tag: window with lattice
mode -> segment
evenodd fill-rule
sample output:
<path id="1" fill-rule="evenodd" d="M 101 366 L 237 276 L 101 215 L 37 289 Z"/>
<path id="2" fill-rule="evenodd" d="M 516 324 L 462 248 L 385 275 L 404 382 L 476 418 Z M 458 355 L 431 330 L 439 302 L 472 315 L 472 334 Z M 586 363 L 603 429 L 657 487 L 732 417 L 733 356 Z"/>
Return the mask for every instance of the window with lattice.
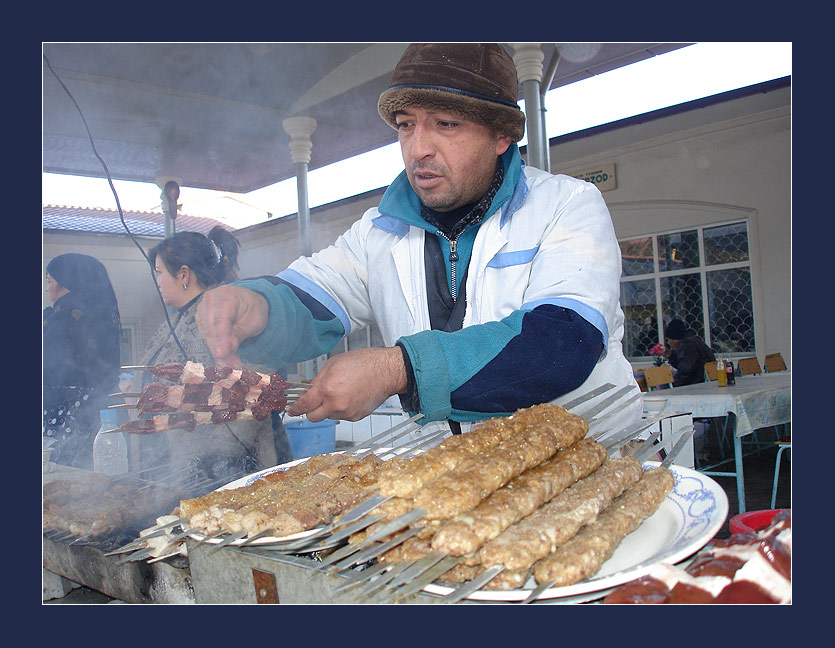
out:
<path id="1" fill-rule="evenodd" d="M 651 361 L 649 350 L 658 342 L 664 342 L 663 329 L 672 318 L 679 318 L 721 356 L 755 353 L 753 302 L 748 230 L 746 221 L 741 221 L 620 240 L 622 260 L 621 303 L 625 316 L 624 353 L 631 362 Z"/>

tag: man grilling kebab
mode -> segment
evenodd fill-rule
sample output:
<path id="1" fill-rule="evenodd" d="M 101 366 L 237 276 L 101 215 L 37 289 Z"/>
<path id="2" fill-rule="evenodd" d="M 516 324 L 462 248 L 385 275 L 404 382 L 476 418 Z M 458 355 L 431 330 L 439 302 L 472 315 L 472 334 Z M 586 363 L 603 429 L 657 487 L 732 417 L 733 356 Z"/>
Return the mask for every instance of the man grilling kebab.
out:
<path id="1" fill-rule="evenodd" d="M 621 406 L 639 391 L 622 351 L 623 315 L 619 302 L 620 252 L 608 210 L 598 188 L 584 181 L 525 166 L 517 143 L 524 135 L 525 115 L 519 108 L 517 73 L 511 56 L 497 43 L 425 43 L 408 45 L 378 101 L 378 113 L 397 132 L 405 167 L 389 186 L 378 207 L 367 210 L 332 246 L 297 260 L 275 276 L 244 280 L 206 292 L 197 315 L 198 326 L 218 363 L 238 367 L 242 359 L 265 366 L 279 367 L 324 355 L 352 331 L 377 322 L 385 347 L 350 350 L 330 358 L 312 381 L 312 386 L 286 412 L 316 422 L 326 418 L 356 421 L 366 417 L 391 396 L 398 395 L 405 412 L 422 414 L 427 433 L 447 424 L 455 434 L 469 429 L 475 422 L 560 398 L 562 403 L 606 383 L 633 388 L 607 411 L 606 428 L 617 430 L 640 419 L 641 401 Z"/>

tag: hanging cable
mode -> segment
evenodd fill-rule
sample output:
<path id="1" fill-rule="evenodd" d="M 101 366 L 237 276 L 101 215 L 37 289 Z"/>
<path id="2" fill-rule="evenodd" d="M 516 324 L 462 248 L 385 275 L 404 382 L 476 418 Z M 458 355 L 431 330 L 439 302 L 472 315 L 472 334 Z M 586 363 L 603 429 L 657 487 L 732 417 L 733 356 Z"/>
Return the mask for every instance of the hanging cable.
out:
<path id="1" fill-rule="evenodd" d="M 190 360 L 176 333 L 172 324 L 163 298 L 156 281 L 155 270 L 150 261 L 149 257 L 133 235 L 126 223 L 117 193 L 108 168 L 104 160 L 97 151 L 93 137 L 83 113 L 79 105 L 70 91 L 52 67 L 47 57 L 43 55 L 44 60 L 50 71 L 61 86 L 77 110 L 88 136 L 93 153 L 102 166 L 109 185 L 114 196 L 121 223 L 129 236 L 147 262 L 150 269 L 153 282 L 163 308 L 164 316 L 172 336 L 185 360 Z M 231 429 L 227 423 L 223 423 L 230 434 L 244 449 L 250 457 L 255 458 L 254 453 Z M 256 466 L 260 465 L 259 461 Z"/>
<path id="2" fill-rule="evenodd" d="M 88 136 L 93 153 L 102 166 L 115 200 L 120 220 L 125 230 L 131 239 L 147 262 L 150 270 L 154 285 L 162 305 L 165 318 L 174 339 L 184 358 L 189 359 L 173 328 L 162 295 L 156 282 L 155 269 L 151 264 L 149 258 L 126 224 L 120 202 L 107 165 L 96 149 L 95 143 L 83 112 L 72 94 L 51 65 L 47 57 L 43 55 L 44 60 L 50 71 L 61 86 L 77 110 Z"/>

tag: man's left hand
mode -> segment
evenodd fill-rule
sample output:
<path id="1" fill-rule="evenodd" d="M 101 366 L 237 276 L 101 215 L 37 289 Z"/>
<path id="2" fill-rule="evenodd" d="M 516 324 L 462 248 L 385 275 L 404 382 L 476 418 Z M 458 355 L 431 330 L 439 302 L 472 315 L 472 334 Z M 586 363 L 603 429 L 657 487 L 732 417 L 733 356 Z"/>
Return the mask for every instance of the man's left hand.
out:
<path id="1" fill-rule="evenodd" d="M 359 349 L 341 353 L 329 359 L 313 380 L 309 390 L 286 410 L 290 416 L 307 415 L 308 420 L 315 422 L 327 419 L 357 421 L 369 415 L 389 397 L 406 391 L 406 372 L 401 350 L 397 347 Z"/>

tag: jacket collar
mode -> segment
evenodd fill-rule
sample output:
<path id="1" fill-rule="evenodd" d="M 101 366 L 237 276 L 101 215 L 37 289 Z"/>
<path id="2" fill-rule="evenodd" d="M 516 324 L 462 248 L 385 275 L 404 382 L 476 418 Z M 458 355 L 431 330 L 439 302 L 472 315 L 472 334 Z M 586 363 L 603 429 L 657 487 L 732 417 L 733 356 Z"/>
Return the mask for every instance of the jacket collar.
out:
<path id="1" fill-rule="evenodd" d="M 401 236 L 405 234 L 410 225 L 434 232 L 436 228 L 422 219 L 420 215 L 420 201 L 410 185 L 404 169 L 387 189 L 380 203 L 378 210 L 382 216 L 373 221 L 378 227 Z M 502 221 L 503 225 L 510 212 L 515 211 L 524 199 L 525 190 L 519 190 L 518 184 L 525 186 L 524 180 L 523 163 L 517 144 L 513 143 L 501 157 L 505 173 L 503 182 L 491 204 L 482 222 L 488 218 L 507 202 L 507 208 L 503 210 Z M 392 218 L 400 222 L 392 222 Z"/>

